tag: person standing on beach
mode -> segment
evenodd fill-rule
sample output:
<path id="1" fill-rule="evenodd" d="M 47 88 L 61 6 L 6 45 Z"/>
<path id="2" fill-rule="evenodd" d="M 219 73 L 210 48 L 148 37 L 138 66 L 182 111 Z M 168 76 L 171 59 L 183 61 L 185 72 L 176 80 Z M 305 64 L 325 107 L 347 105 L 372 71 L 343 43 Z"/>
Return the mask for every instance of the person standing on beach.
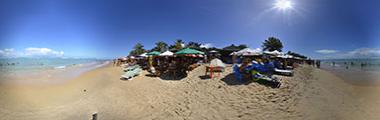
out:
<path id="1" fill-rule="evenodd" d="M 320 62 L 322 61 L 318 60 L 317 59 L 316 64 L 317 68 L 320 68 Z"/>

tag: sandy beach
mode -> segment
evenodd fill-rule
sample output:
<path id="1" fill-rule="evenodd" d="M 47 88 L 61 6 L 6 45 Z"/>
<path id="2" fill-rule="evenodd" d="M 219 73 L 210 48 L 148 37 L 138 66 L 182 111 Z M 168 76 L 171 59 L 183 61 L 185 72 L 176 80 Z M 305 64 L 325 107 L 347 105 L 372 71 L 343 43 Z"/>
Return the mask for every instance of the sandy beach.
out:
<path id="1" fill-rule="evenodd" d="M 282 85 L 278 90 L 258 83 L 237 83 L 233 78 L 231 67 L 227 67 L 225 72 L 218 78 L 210 79 L 203 79 L 199 78 L 204 74 L 205 67 L 201 66 L 190 72 L 187 78 L 180 80 L 166 80 L 145 76 L 146 72 L 130 81 L 120 80 L 122 69 L 108 65 L 85 73 L 76 78 L 61 84 L 50 85 L 42 84 L 20 84 L 4 83 L 0 84 L 0 120 L 48 120 L 53 119 L 57 120 L 90 119 L 92 114 L 96 112 L 99 119 L 114 120 L 124 119 L 133 120 L 197 120 L 201 119 L 210 120 L 242 120 L 263 119 L 316 120 L 320 119 L 343 120 L 356 120 L 360 119 L 373 120 L 378 119 L 380 110 L 377 106 L 380 102 L 380 96 L 376 94 L 380 89 L 376 87 L 355 86 L 345 82 L 338 77 L 326 71 L 307 66 L 296 68 L 294 77 L 275 76 L 282 79 Z"/>

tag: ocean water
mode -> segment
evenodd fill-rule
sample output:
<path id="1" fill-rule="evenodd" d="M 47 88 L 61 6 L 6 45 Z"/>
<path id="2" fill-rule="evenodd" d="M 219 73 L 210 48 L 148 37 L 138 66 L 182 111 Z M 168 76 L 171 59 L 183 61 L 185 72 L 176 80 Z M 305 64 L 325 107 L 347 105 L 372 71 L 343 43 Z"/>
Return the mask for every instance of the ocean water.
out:
<path id="1" fill-rule="evenodd" d="M 62 69 L 66 69 L 72 67 L 96 66 L 104 64 L 107 60 L 93 59 L 87 59 L 59 58 L 0 58 L 0 72 L 4 73 L 11 72 L 26 72 L 41 71 L 45 70 Z"/>
<path id="2" fill-rule="evenodd" d="M 380 59 L 340 59 L 338 60 L 325 60 L 321 61 L 321 68 L 327 70 L 341 78 L 345 81 L 354 85 L 371 86 L 380 86 Z"/>
<path id="3" fill-rule="evenodd" d="M 321 64 L 322 68 L 325 68 L 335 70 L 348 70 L 365 71 L 380 71 L 380 59 L 334 59 L 336 60 L 333 59 L 329 60 L 323 60 Z"/>

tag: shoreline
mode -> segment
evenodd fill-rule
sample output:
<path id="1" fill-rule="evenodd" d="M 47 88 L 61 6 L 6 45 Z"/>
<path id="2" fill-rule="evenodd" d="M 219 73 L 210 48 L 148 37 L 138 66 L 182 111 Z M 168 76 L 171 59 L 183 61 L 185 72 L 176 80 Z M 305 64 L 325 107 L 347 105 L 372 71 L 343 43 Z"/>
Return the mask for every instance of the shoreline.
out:
<path id="1" fill-rule="evenodd" d="M 17 71 L 9 72 L 0 76 L 0 84 L 24 84 L 47 85 L 62 84 L 66 82 L 76 78 L 85 73 L 108 65 L 112 63 L 108 61 L 104 61 L 104 62 L 97 63 L 91 62 L 82 64 L 72 65 L 65 65 L 70 67 L 60 68 L 53 68 L 41 70 L 33 71 Z"/>
<path id="2" fill-rule="evenodd" d="M 327 68 L 323 68 L 321 69 L 329 72 L 335 75 L 347 83 L 357 86 L 380 86 L 380 71 L 367 71 L 352 69 L 347 70 L 345 69 L 337 69 Z"/>

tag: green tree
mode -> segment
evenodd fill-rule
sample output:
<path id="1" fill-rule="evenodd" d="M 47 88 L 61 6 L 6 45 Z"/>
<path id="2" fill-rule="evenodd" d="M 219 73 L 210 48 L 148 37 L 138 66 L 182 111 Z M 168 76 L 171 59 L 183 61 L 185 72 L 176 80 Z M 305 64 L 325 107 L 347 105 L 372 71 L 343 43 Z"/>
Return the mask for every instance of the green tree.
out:
<path id="1" fill-rule="evenodd" d="M 168 50 L 168 44 L 164 43 L 166 42 L 160 41 L 156 43 L 156 47 L 151 50 L 153 51 L 166 52 L 164 51 Z"/>
<path id="2" fill-rule="evenodd" d="M 248 45 L 242 44 L 237 46 L 233 44 L 229 45 L 231 46 L 227 46 L 223 48 L 223 50 L 230 51 L 237 51 L 241 50 L 248 47 L 246 46 Z"/>
<path id="3" fill-rule="evenodd" d="M 299 57 L 305 59 L 309 58 L 304 55 L 301 55 L 301 54 L 290 51 L 289 50 L 287 54 L 290 55 L 294 56 L 295 57 Z"/>
<path id="4" fill-rule="evenodd" d="M 175 45 L 170 45 L 169 48 L 171 51 L 177 51 L 183 49 L 183 45 L 184 43 L 181 39 L 177 39 L 174 44 Z"/>
<path id="5" fill-rule="evenodd" d="M 142 54 L 147 51 L 145 50 L 143 45 L 139 43 L 137 43 L 133 48 L 132 52 L 131 50 L 129 54 L 130 55 L 134 56 Z"/>
<path id="6" fill-rule="evenodd" d="M 186 46 L 186 47 L 199 50 L 201 49 L 201 46 L 200 48 L 201 44 L 196 42 L 189 42 Z"/>
<path id="7" fill-rule="evenodd" d="M 264 41 L 262 46 L 263 48 L 263 50 L 273 51 L 276 50 L 280 52 L 282 51 L 283 45 L 281 41 L 280 40 L 280 39 L 273 37 L 269 37 L 268 39 Z"/>

